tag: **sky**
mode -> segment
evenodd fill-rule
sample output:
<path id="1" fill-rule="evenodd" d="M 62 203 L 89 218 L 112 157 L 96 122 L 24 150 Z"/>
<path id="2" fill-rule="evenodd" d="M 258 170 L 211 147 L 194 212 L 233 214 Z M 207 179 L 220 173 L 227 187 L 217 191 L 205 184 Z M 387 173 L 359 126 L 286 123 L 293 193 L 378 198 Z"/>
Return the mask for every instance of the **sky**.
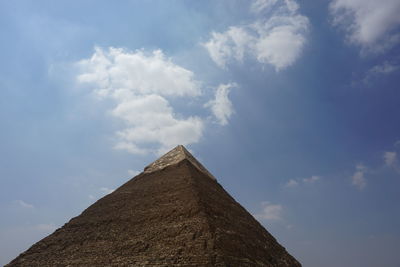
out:
<path id="1" fill-rule="evenodd" d="M 81 213 L 85 208 L 141 172 L 145 166 L 176 145 L 183 144 L 202 162 L 224 188 L 272 233 L 282 245 L 305 266 L 346 267 L 399 266 L 400 220 L 399 206 L 400 198 L 400 16 L 400 1 L 396 0 L 256 0 L 184 1 L 172 0 L 72 1 L 0 1 L 0 185 L 0 266 L 7 263 L 36 242 Z"/>

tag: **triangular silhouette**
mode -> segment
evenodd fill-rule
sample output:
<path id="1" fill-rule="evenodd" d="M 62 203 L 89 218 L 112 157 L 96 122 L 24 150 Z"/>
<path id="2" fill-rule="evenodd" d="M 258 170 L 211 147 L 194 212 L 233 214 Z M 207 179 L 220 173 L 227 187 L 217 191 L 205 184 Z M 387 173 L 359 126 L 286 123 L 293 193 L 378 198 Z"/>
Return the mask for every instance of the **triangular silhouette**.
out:
<path id="1" fill-rule="evenodd" d="M 287 266 L 293 267 L 301 266 L 246 210 L 229 195 L 209 172 L 182 146 L 178 146 L 145 168 L 145 170 L 110 194 L 102 198 L 50 235 L 38 242 L 5 266 L 163 266 Z"/>

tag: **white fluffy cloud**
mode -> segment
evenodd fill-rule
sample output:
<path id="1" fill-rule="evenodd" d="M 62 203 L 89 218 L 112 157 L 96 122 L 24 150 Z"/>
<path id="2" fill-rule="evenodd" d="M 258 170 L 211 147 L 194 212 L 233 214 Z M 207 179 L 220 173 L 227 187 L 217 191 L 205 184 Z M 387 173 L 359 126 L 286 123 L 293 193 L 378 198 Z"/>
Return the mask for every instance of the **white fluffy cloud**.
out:
<path id="1" fill-rule="evenodd" d="M 196 116 L 183 117 L 176 113 L 170 103 L 168 98 L 187 97 L 195 97 L 201 94 L 200 83 L 194 79 L 193 72 L 175 64 L 159 50 L 154 51 L 148 54 L 141 50 L 131 52 L 123 49 L 115 48 L 103 49 L 97 47 L 91 58 L 82 60 L 78 64 L 80 72 L 77 78 L 78 82 L 92 85 L 97 96 L 113 100 L 115 105 L 110 114 L 125 122 L 126 127 L 117 133 L 118 141 L 114 148 L 126 150 L 133 153 L 162 152 L 176 145 L 181 144 L 185 145 L 199 141 L 203 131 L 203 120 Z"/>
<path id="2" fill-rule="evenodd" d="M 231 102 L 229 98 L 229 93 L 231 88 L 236 87 L 237 85 L 233 83 L 229 83 L 231 84 L 220 84 L 216 90 L 215 97 L 214 99 L 209 101 L 205 106 L 211 108 L 211 110 L 216 118 L 218 120 L 219 124 L 224 125 L 228 124 L 228 120 L 233 113 L 233 107 Z"/>
<path id="3" fill-rule="evenodd" d="M 112 47 L 107 50 L 97 47 L 91 58 L 80 61 L 82 72 L 78 77 L 78 81 L 98 84 L 96 91 L 100 96 L 111 96 L 119 99 L 139 95 L 158 94 L 164 96 L 195 96 L 201 94 L 200 90 L 199 83 L 194 80 L 194 73 L 173 63 L 170 59 L 166 58 L 161 50 L 155 50 L 151 54 L 147 54 L 143 51 L 139 50 L 132 52 L 119 48 Z"/>
<path id="4" fill-rule="evenodd" d="M 211 34 L 212 38 L 208 42 L 204 44 L 208 51 L 210 56 L 217 65 L 224 68 L 227 62 L 232 58 L 236 60 L 241 62 L 244 56 L 245 50 L 248 49 L 249 44 L 253 42 L 254 38 L 245 28 L 239 27 L 230 27 L 227 31 L 223 33 L 213 32 Z"/>
<path id="5" fill-rule="evenodd" d="M 233 26 L 223 33 L 212 32 L 210 40 L 204 44 L 214 62 L 220 67 L 225 68 L 228 63 L 234 60 L 241 62 L 245 56 L 253 57 L 260 63 L 273 65 L 277 71 L 289 67 L 297 60 L 301 53 L 306 42 L 306 36 L 309 26 L 309 21 L 306 17 L 298 13 L 298 6 L 296 2 L 292 0 L 278 1 L 255 0 L 250 7 L 251 11 L 256 14 L 256 18 L 254 22 L 246 25 L 238 26 Z M 268 12 L 268 16 L 262 12 Z"/>
<path id="6" fill-rule="evenodd" d="M 278 204 L 273 204 L 269 202 L 262 202 L 262 209 L 261 213 L 255 215 L 255 217 L 259 220 L 273 221 L 277 221 L 282 220 L 282 213 L 283 209 L 282 205 Z"/>
<path id="7" fill-rule="evenodd" d="M 392 46 L 400 41 L 400 35 L 394 31 L 400 26 L 400 0 L 382 0 L 378 1 L 374 0 L 333 0 L 330 5 L 330 10 L 334 20 L 333 19 L 334 24 L 342 27 L 347 33 L 347 37 L 350 42 L 360 45 L 364 48 L 380 51 Z"/>
<path id="8" fill-rule="evenodd" d="M 364 176 L 367 169 L 363 164 L 359 164 L 357 165 L 356 166 L 356 170 L 352 177 L 351 176 L 352 182 L 352 184 L 361 190 L 366 186 L 366 180 Z"/>

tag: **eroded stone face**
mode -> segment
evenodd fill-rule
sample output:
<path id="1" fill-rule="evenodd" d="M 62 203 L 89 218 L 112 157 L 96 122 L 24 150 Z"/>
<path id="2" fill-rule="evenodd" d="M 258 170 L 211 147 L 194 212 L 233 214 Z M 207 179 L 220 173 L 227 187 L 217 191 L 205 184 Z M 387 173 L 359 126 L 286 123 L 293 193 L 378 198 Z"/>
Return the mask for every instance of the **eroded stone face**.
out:
<path id="1" fill-rule="evenodd" d="M 157 160 L 150 164 L 146 167 L 144 169 L 144 173 L 149 173 L 160 170 L 168 166 L 177 164 L 178 163 L 185 159 L 189 160 L 195 167 L 208 176 L 213 179 L 216 180 L 216 178 L 199 162 L 193 157 L 189 151 L 187 151 L 185 147 L 181 145 L 179 145 L 173 149 Z"/>

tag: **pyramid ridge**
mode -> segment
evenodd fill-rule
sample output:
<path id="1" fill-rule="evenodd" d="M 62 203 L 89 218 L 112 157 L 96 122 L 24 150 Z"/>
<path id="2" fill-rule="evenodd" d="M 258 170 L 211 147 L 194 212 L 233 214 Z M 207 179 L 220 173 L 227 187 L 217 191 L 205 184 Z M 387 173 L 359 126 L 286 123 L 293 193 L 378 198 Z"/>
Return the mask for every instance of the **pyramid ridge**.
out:
<path id="1" fill-rule="evenodd" d="M 199 170 L 204 173 L 212 179 L 215 180 L 217 179 L 197 160 L 183 145 L 179 145 L 174 148 L 153 162 L 144 168 L 144 173 L 149 173 L 161 170 L 169 166 L 177 164 L 182 161 L 187 160 L 195 166 Z"/>

